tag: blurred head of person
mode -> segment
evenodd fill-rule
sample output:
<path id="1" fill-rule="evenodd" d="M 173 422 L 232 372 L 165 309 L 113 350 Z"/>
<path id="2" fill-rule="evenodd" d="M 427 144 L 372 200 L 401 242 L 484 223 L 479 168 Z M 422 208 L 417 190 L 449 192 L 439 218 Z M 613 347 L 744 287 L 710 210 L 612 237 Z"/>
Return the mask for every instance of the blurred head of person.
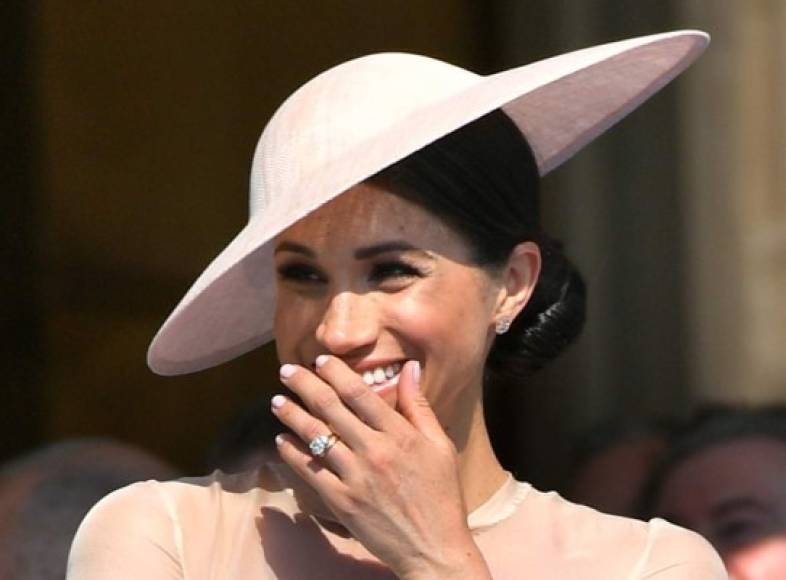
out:
<path id="1" fill-rule="evenodd" d="M 662 517 L 696 531 L 709 540 L 721 555 L 733 580 L 786 580 L 786 409 L 779 407 L 748 409 L 716 407 L 702 411 L 675 439 L 672 447 L 655 473 L 641 501 L 642 515 Z"/>
<path id="2" fill-rule="evenodd" d="M 613 418 L 597 425 L 579 438 L 576 448 L 576 457 L 570 484 L 566 495 L 572 500 L 610 514 L 629 516 L 636 515 L 637 500 L 653 469 L 666 448 L 670 428 L 668 423 L 628 418 Z"/>
<path id="3" fill-rule="evenodd" d="M 254 469 L 268 462 L 276 462 L 280 460 L 274 441 L 275 436 L 287 430 L 276 417 L 271 414 L 269 398 L 265 397 L 239 409 L 228 421 L 218 433 L 206 451 L 205 464 L 208 471 L 218 469 L 227 473 L 235 473 Z"/>
<path id="4" fill-rule="evenodd" d="M 52 580 L 65 578 L 68 551 L 73 537 L 81 521 L 92 506 L 105 495 L 121 487 L 137 481 L 149 479 L 170 479 L 177 476 L 177 472 L 167 463 L 138 448 L 106 439 L 80 439 L 56 443 L 31 452 L 0 466 L 0 580 Z"/>

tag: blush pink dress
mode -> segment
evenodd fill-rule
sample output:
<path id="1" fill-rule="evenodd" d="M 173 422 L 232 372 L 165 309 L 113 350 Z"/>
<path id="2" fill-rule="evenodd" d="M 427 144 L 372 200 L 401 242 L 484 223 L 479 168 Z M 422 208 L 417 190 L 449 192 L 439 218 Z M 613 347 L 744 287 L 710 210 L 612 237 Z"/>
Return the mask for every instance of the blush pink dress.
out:
<path id="1" fill-rule="evenodd" d="M 99 502 L 84 519 L 73 542 L 66 580 L 329 580 L 386 579 L 395 577 L 357 542 L 302 511 L 293 490 L 285 485 L 281 465 L 269 464 L 260 470 L 232 475 L 216 472 L 209 477 L 165 482 L 150 481 L 137 483 L 112 493 Z M 495 580 L 559 580 L 588 579 L 721 580 L 728 577 L 718 556 L 702 537 L 659 519 L 645 522 L 602 514 L 589 508 L 568 502 L 555 493 L 544 493 L 510 477 L 494 495 L 469 515 L 468 523 Z"/>

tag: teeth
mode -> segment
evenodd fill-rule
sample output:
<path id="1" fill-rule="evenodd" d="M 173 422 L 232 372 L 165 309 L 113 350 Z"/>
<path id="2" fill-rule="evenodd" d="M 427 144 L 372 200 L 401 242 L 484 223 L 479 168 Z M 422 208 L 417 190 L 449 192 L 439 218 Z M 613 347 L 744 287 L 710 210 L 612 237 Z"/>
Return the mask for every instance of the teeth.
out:
<path id="1" fill-rule="evenodd" d="M 394 363 L 385 367 L 380 366 L 362 373 L 362 378 L 365 383 L 370 386 L 382 383 L 397 376 L 401 370 L 402 365 L 399 363 Z"/>

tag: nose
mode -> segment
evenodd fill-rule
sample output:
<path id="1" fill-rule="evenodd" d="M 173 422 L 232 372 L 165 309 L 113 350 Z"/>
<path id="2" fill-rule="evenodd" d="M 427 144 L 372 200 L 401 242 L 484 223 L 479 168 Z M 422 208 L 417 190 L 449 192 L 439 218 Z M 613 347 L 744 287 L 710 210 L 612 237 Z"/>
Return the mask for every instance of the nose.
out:
<path id="1" fill-rule="evenodd" d="M 374 344 L 378 335 L 378 318 L 372 298 L 350 292 L 342 292 L 337 294 L 332 298 L 316 331 L 316 339 L 330 352 L 337 355 L 346 355 Z"/>

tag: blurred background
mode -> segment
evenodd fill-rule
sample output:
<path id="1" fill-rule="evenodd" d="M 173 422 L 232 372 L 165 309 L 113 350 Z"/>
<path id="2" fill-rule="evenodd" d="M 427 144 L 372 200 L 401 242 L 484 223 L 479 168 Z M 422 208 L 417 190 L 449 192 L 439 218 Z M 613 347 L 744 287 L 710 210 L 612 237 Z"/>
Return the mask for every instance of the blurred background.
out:
<path id="1" fill-rule="evenodd" d="M 544 487 L 559 486 L 564 479 L 571 440 L 592 424 L 612 416 L 682 417 L 701 402 L 773 402 L 786 400 L 786 199 L 783 188 L 786 146 L 786 2 L 779 0 L 428 0 L 411 1 L 303 0 L 208 2 L 41 2 L 5 2 L 0 5 L 2 194 L 0 217 L 0 462 L 46 442 L 77 436 L 109 436 L 144 447 L 191 474 L 201 471 L 206 448 L 233 414 L 278 390 L 274 350 L 269 346 L 216 369 L 177 378 L 156 377 L 145 366 L 145 351 L 153 334 L 199 273 L 243 225 L 247 215 L 247 182 L 254 145 L 267 119 L 290 92 L 317 72 L 348 58 L 375 51 L 412 51 L 440 58 L 484 74 L 588 45 L 678 28 L 701 28 L 714 36 L 710 50 L 687 74 L 545 181 L 546 223 L 584 272 L 590 288 L 590 312 L 584 337 L 564 356 L 518 391 L 500 394 L 490 412 L 507 455 L 515 455 L 523 476 Z"/>

